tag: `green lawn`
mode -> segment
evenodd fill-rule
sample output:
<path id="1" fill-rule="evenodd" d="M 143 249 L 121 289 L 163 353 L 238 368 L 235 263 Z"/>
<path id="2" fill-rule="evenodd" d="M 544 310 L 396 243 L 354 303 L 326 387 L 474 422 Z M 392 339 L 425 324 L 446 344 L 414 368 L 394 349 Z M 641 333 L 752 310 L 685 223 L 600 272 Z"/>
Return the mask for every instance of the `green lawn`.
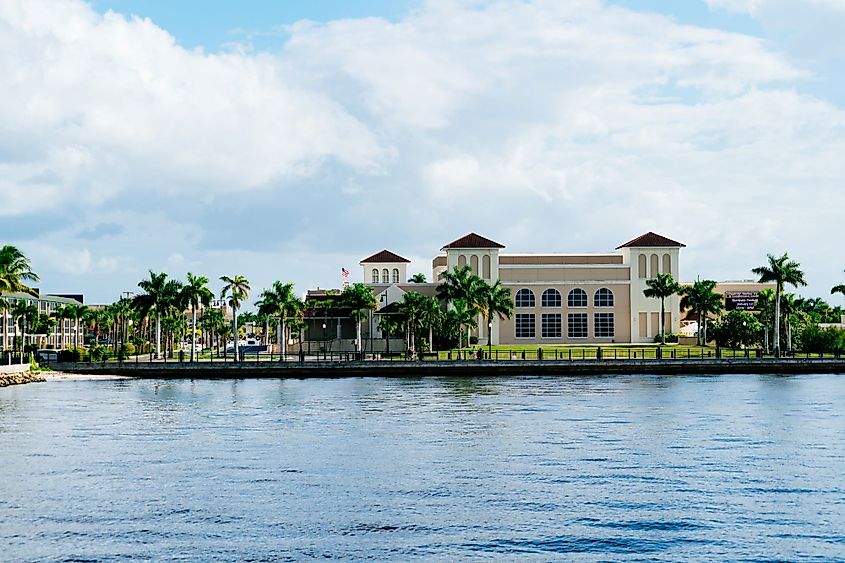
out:
<path id="1" fill-rule="evenodd" d="M 492 351 L 486 346 L 478 346 L 464 349 L 464 353 L 481 350 L 486 358 L 489 352 L 494 359 L 523 359 L 523 352 L 525 359 L 538 359 L 541 349 L 543 359 L 595 359 L 600 348 L 603 359 L 653 359 L 657 357 L 659 345 L 655 344 L 613 344 L 609 345 L 547 345 L 535 347 L 520 345 L 506 345 L 492 346 Z M 678 345 L 668 344 L 662 348 L 663 358 L 716 358 L 716 348 L 691 345 Z M 721 357 L 745 357 L 745 350 L 739 350 L 720 348 Z M 457 349 L 446 351 L 438 351 L 438 359 L 456 358 Z M 756 357 L 756 350 L 747 351 L 751 357 Z"/>

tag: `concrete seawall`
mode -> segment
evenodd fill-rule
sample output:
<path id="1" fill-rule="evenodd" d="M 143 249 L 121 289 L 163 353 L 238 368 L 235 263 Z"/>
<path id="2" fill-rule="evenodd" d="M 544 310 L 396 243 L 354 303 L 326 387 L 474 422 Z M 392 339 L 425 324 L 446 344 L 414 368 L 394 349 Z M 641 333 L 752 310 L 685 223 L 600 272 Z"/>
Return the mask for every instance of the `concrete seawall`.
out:
<path id="1" fill-rule="evenodd" d="M 484 361 L 439 361 L 295 362 L 280 363 L 260 362 L 228 363 L 176 363 L 76 364 L 69 363 L 50 366 L 59 371 L 81 374 L 107 374 L 148 378 L 174 378 L 201 379 L 224 378 L 312 378 L 357 377 L 513 376 L 534 375 L 565 376 L 600 375 L 661 374 L 726 374 L 731 373 L 760 374 L 845 373 L 845 359 L 737 359 L 661 360 Z"/>

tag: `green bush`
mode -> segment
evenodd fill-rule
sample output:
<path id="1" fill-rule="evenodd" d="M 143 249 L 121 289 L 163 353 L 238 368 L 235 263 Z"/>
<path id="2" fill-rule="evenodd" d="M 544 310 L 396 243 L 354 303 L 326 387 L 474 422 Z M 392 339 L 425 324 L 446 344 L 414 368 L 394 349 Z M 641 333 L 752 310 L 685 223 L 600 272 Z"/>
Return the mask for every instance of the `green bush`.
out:
<path id="1" fill-rule="evenodd" d="M 816 325 L 808 325 L 801 333 L 800 338 L 802 351 L 818 353 L 833 352 L 837 350 L 845 350 L 845 330 L 834 327 L 821 328 Z"/>
<path id="2" fill-rule="evenodd" d="M 668 343 L 677 343 L 679 340 L 679 335 L 672 333 L 667 333 L 665 336 L 665 341 Z M 660 334 L 656 334 L 654 338 L 654 343 L 658 343 L 662 342 Z"/>
<path id="3" fill-rule="evenodd" d="M 710 331 L 710 335 L 716 342 L 718 346 L 734 348 L 746 347 L 758 344 L 762 335 L 763 327 L 754 314 L 746 311 L 732 310 L 722 318 L 720 322 L 715 324 Z"/>

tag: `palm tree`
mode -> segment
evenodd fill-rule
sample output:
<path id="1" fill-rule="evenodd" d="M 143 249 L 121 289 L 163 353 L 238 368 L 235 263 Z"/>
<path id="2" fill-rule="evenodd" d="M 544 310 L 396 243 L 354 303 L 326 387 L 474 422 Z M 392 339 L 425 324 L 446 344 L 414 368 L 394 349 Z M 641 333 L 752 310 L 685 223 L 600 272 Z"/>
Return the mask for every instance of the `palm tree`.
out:
<path id="1" fill-rule="evenodd" d="M 419 283 L 417 284 L 425 283 L 427 282 L 425 274 L 421 273 L 416 273 L 409 278 L 408 282 L 413 283 Z"/>
<path id="2" fill-rule="evenodd" d="M 681 289 L 680 285 L 675 281 L 670 273 L 657 274 L 657 277 L 646 281 L 647 288 L 643 292 L 644 296 L 650 298 L 659 298 L 661 305 L 660 324 L 661 344 L 665 346 L 665 299 L 679 293 Z"/>
<path id="3" fill-rule="evenodd" d="M 24 363 L 24 354 L 26 346 L 26 337 L 28 325 L 35 321 L 38 315 L 38 309 L 34 304 L 26 300 L 18 300 L 14 305 L 11 312 L 14 324 L 14 340 L 17 341 L 17 330 L 19 325 L 19 321 L 22 321 L 22 336 L 20 352 L 20 363 Z"/>
<path id="4" fill-rule="evenodd" d="M 275 281 L 270 288 L 263 291 L 256 305 L 260 314 L 278 317 L 278 322 L 276 338 L 280 349 L 281 356 L 283 359 L 286 352 L 286 319 L 295 316 L 301 311 L 303 306 L 302 301 L 294 294 L 294 284 Z"/>
<path id="5" fill-rule="evenodd" d="M 237 275 L 233 276 L 221 276 L 220 279 L 224 284 L 220 294 L 220 299 L 225 299 L 228 294 L 229 298 L 229 304 L 232 308 L 233 312 L 233 335 L 235 362 L 239 359 L 237 312 L 244 300 L 248 299 L 250 289 L 251 289 L 249 281 L 243 275 Z"/>
<path id="6" fill-rule="evenodd" d="M 831 295 L 836 294 L 834 293 L 839 293 L 845 296 L 845 284 L 839 284 L 833 287 L 832 287 L 830 291 Z"/>
<path id="7" fill-rule="evenodd" d="M 711 280 L 697 280 L 693 285 L 683 288 L 681 292 L 682 296 L 680 304 L 681 310 L 689 309 L 693 311 L 698 315 L 700 328 L 697 332 L 698 346 L 707 345 L 707 319 L 709 314 L 718 314 L 723 308 L 722 295 L 713 291 L 718 282 Z"/>
<path id="8" fill-rule="evenodd" d="M 759 283 L 768 283 L 775 282 L 775 324 L 774 331 L 775 337 L 774 352 L 776 357 L 780 357 L 780 313 L 781 301 L 780 297 L 783 293 L 784 285 L 789 284 L 795 287 L 806 286 L 803 273 L 800 269 L 800 264 L 790 259 L 785 252 L 782 256 L 778 257 L 768 254 L 768 264 L 752 269 L 752 272 L 760 276 Z"/>
<path id="9" fill-rule="evenodd" d="M 187 274 L 187 282 L 182 289 L 182 298 L 190 305 L 191 309 L 192 321 L 191 325 L 193 333 L 191 341 L 190 362 L 196 361 L 196 350 L 197 308 L 201 305 L 208 307 L 213 298 L 213 294 L 207 286 L 209 279 L 204 276 L 196 276 L 189 272 Z"/>
<path id="10" fill-rule="evenodd" d="M 434 343 L 433 341 L 434 327 L 442 321 L 443 316 L 443 312 L 437 299 L 433 297 L 426 296 L 421 308 L 419 320 L 421 325 L 428 328 L 429 342 L 428 342 L 430 351 L 434 352 Z"/>
<path id="11" fill-rule="evenodd" d="M 484 280 L 477 275 L 472 273 L 472 268 L 468 265 L 455 266 L 452 271 L 446 271 L 443 275 L 443 281 L 437 288 L 438 298 L 446 301 L 449 306 L 453 306 L 460 299 L 468 310 L 473 310 L 477 313 L 483 313 L 484 309 L 482 296 L 485 284 Z M 461 355 L 462 341 L 462 326 L 470 326 L 465 323 L 459 323 L 459 345 L 458 354 Z M 472 327 L 477 326 L 477 319 L 472 323 Z"/>
<path id="12" fill-rule="evenodd" d="M 483 280 L 480 291 L 481 303 L 483 310 L 483 315 L 488 323 L 488 328 L 492 329 L 492 320 L 494 316 L 498 316 L 502 320 L 511 318 L 514 308 L 514 302 L 510 291 L 501 284 L 501 280 L 496 280 L 492 285 Z M 492 346 L 492 334 L 488 332 L 488 343 Z"/>
<path id="13" fill-rule="evenodd" d="M 340 296 L 339 305 L 352 310 L 351 318 L 355 320 L 356 324 L 356 352 L 362 352 L 361 339 L 361 322 L 367 318 L 368 312 L 375 309 L 377 305 L 376 299 L 371 289 L 362 283 L 356 283 L 346 287 Z"/>
<path id="14" fill-rule="evenodd" d="M 39 281 L 39 277 L 31 270 L 30 261 L 18 248 L 8 244 L 0 247 L 0 295 L 7 293 L 27 293 L 31 295 L 37 295 L 36 291 L 24 283 L 27 281 Z"/>
<path id="15" fill-rule="evenodd" d="M 478 315 L 476 309 L 470 306 L 466 299 L 458 298 L 452 302 L 452 308 L 446 312 L 446 322 L 458 327 L 458 351 L 459 357 L 462 357 L 463 337 L 463 330 L 466 326 L 468 333 L 471 328 L 476 328 Z"/>
<path id="16" fill-rule="evenodd" d="M 156 273 L 150 270 L 149 279 L 141 280 L 137 285 L 146 293 L 137 295 L 133 299 L 132 307 L 137 310 L 142 318 L 146 317 L 151 311 L 155 311 L 155 359 L 161 359 L 161 322 L 162 316 L 172 299 L 176 286 L 168 281 L 166 273 Z"/>
<path id="17" fill-rule="evenodd" d="M 8 324 L 7 315 L 12 307 L 9 301 L 1 296 L 0 297 L 0 322 L 2 322 L 2 348 L 3 352 L 5 352 L 8 339 Z"/>
<path id="18" fill-rule="evenodd" d="M 428 298 L 418 292 L 410 291 L 403 296 L 403 301 L 399 304 L 400 311 L 402 311 L 407 320 L 408 340 L 408 351 L 411 357 L 416 356 L 416 332 L 420 324 L 421 318 L 425 310 Z"/>

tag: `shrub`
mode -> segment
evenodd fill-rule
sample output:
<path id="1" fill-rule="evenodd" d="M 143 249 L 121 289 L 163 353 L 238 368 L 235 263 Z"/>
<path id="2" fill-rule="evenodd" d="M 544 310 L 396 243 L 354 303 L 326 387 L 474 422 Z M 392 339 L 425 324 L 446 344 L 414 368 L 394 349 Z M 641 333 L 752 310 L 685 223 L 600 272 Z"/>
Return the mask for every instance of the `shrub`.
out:
<path id="1" fill-rule="evenodd" d="M 668 343 L 677 343 L 679 340 L 679 335 L 672 333 L 667 333 L 665 336 L 665 341 Z M 656 334 L 654 338 L 654 343 L 658 343 L 662 342 L 660 334 Z"/>
<path id="2" fill-rule="evenodd" d="M 821 328 L 816 325 L 809 325 L 801 332 L 801 348 L 803 351 L 816 353 L 833 352 L 836 350 L 845 350 L 845 330 L 834 327 Z"/>

